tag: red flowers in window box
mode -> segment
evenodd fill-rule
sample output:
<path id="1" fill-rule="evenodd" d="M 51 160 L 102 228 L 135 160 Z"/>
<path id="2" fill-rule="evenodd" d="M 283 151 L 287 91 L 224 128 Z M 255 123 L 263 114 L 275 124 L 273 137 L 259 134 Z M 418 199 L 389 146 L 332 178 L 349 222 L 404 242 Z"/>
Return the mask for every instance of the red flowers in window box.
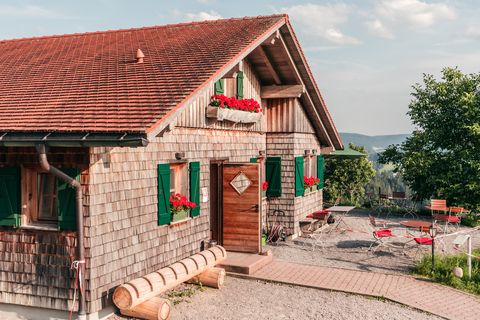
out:
<path id="1" fill-rule="evenodd" d="M 267 181 L 263 181 L 265 182 L 262 182 L 262 191 L 266 191 L 267 190 L 269 185 Z"/>
<path id="2" fill-rule="evenodd" d="M 250 112 L 255 113 L 261 113 L 262 111 L 261 107 L 257 101 L 253 99 L 240 99 L 240 100 L 235 97 L 227 97 L 224 95 L 213 95 L 211 98 L 210 106 L 213 106 L 221 108 L 237 110 Z"/>
<path id="3" fill-rule="evenodd" d="M 304 176 L 304 188 L 306 189 L 314 186 L 319 185 L 320 181 L 320 179 L 316 177 L 311 176 L 311 177 Z"/>
<path id="4" fill-rule="evenodd" d="M 178 193 L 170 197 L 171 213 L 174 215 L 183 212 L 188 211 L 196 207 L 196 203 L 188 201 L 187 197 L 184 196 Z"/>

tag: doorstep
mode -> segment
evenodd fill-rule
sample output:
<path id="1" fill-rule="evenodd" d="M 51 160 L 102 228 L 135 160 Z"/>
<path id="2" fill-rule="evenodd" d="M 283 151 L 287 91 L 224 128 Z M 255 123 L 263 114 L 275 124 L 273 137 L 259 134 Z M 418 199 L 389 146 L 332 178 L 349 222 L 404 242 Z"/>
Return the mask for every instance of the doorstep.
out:
<path id="1" fill-rule="evenodd" d="M 216 266 L 224 268 L 228 272 L 236 273 L 245 274 L 249 275 L 254 273 L 262 268 L 272 262 L 273 258 L 273 254 L 255 254 L 235 252 L 227 251 L 227 258 L 218 265 Z"/>

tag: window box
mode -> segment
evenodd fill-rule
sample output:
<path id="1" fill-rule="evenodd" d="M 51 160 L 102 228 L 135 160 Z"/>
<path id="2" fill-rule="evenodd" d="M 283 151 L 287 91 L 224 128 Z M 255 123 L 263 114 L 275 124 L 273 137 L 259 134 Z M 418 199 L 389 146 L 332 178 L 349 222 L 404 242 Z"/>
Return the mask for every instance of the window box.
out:
<path id="1" fill-rule="evenodd" d="M 258 123 L 262 117 L 262 113 L 257 113 L 238 110 L 228 109 L 211 106 L 207 106 L 206 117 L 209 118 L 215 119 L 218 121 L 230 121 L 236 123 L 246 123 L 244 124 L 253 123 Z"/>
<path id="2" fill-rule="evenodd" d="M 183 220 L 190 217 L 190 210 L 180 210 L 172 214 L 172 218 L 171 221 L 174 222 Z"/>

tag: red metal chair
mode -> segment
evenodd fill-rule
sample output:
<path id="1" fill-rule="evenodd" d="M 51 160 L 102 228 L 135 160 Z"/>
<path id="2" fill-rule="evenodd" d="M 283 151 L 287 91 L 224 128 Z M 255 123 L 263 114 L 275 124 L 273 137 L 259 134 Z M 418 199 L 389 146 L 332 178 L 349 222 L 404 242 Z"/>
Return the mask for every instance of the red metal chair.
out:
<path id="1" fill-rule="evenodd" d="M 391 245 L 387 242 L 387 238 L 388 239 L 396 236 L 393 234 L 391 229 L 388 229 L 384 228 L 386 229 L 381 229 L 373 231 L 372 233 L 375 240 L 370 246 L 368 250 L 369 251 L 375 252 L 378 248 L 383 247 L 390 249 Z"/>
<path id="2" fill-rule="evenodd" d="M 414 255 L 416 257 L 421 249 L 422 246 L 431 246 L 433 241 L 431 237 L 429 235 L 429 228 L 424 227 L 420 227 L 418 231 L 421 233 L 417 236 L 413 236 L 412 241 L 416 243 L 417 244 L 410 248 L 417 248 L 417 249 Z M 437 245 L 441 244 L 442 246 L 442 251 L 445 251 L 445 244 L 442 238 L 436 238 L 435 241 L 435 245 Z M 404 248 L 410 242 L 410 241 L 406 243 L 405 244 Z M 406 254 L 406 252 L 403 253 Z"/>

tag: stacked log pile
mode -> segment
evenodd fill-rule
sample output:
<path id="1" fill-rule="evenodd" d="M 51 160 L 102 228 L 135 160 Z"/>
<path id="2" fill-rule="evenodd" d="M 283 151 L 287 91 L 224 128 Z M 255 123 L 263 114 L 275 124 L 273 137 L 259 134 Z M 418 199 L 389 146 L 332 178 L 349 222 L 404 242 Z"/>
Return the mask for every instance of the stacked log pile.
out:
<path id="1" fill-rule="evenodd" d="M 225 269 L 213 267 L 226 259 L 226 252 L 224 248 L 220 246 L 215 246 L 171 265 L 139 278 L 133 280 L 118 287 L 115 291 L 113 297 L 113 301 L 123 315 L 131 316 L 143 319 L 170 319 L 171 303 L 167 300 L 156 296 L 171 289 L 184 282 L 198 283 L 220 289 L 223 285 L 225 276 Z"/>

